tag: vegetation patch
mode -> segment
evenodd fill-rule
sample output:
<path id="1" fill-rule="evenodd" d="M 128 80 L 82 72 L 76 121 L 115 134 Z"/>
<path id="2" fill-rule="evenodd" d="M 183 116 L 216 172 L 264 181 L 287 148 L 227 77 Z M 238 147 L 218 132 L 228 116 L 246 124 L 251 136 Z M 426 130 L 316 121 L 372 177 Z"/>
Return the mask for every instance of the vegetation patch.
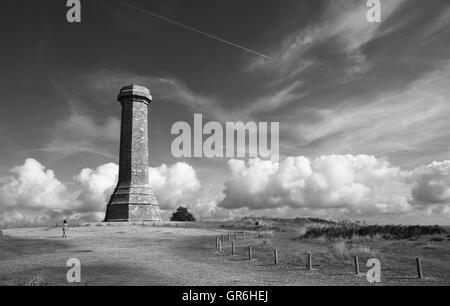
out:
<path id="1" fill-rule="evenodd" d="M 373 239 L 384 239 L 388 240 L 395 239 L 411 239 L 413 240 L 425 235 L 441 235 L 446 233 L 446 230 L 440 226 L 424 226 L 382 225 L 367 225 L 356 222 L 343 221 L 335 224 L 329 224 L 325 226 L 308 226 L 305 233 L 300 237 L 304 239 L 316 239 L 322 237 L 329 239 L 356 239 L 360 238 Z"/>

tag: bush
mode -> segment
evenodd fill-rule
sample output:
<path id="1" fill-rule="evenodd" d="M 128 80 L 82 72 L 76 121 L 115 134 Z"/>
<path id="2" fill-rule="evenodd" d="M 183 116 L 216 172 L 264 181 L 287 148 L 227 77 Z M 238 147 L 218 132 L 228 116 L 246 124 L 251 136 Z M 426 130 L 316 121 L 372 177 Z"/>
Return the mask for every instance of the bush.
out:
<path id="1" fill-rule="evenodd" d="M 350 249 L 348 245 L 343 241 L 342 241 L 331 244 L 328 248 L 329 252 L 329 253 L 333 255 L 334 257 L 339 258 L 346 258 L 350 256 Z"/>
<path id="2" fill-rule="evenodd" d="M 183 207 L 179 207 L 175 212 L 174 211 L 170 220 L 172 221 L 191 222 L 196 222 L 196 220 L 194 216 L 189 212 L 187 208 Z"/>
<path id="3" fill-rule="evenodd" d="M 430 241 L 435 242 L 440 242 L 445 241 L 445 238 L 441 237 L 432 237 L 430 240 Z"/>
<path id="4" fill-rule="evenodd" d="M 446 232 L 443 227 L 437 226 L 412 226 L 390 225 L 383 226 L 377 225 L 362 225 L 357 222 L 353 223 L 349 222 L 342 222 L 334 225 L 314 227 L 309 227 L 306 232 L 302 237 L 308 239 L 322 237 L 330 239 L 351 239 L 356 236 L 365 237 L 373 239 L 380 237 L 387 239 L 412 239 L 425 235 L 440 235 Z"/>

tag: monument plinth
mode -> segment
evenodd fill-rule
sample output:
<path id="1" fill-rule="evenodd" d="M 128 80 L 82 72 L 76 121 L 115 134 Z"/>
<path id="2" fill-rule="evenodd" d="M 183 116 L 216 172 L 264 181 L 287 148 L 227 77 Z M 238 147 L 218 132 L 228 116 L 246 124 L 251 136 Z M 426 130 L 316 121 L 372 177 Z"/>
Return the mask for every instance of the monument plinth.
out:
<path id="1" fill-rule="evenodd" d="M 157 221 L 161 220 L 159 206 L 156 197 L 149 183 L 148 174 L 149 161 L 148 146 L 148 108 L 152 100 L 150 92 L 147 88 L 135 85 L 122 87 L 118 99 L 122 106 L 121 121 L 120 152 L 119 171 L 118 183 L 107 206 L 105 222 L 142 221 Z"/>

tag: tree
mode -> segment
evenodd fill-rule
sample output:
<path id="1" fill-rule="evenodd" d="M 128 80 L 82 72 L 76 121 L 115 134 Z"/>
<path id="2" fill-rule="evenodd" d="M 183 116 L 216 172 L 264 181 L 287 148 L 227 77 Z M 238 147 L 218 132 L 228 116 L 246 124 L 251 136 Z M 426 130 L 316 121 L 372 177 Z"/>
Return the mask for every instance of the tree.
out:
<path id="1" fill-rule="evenodd" d="M 187 208 L 183 207 L 179 207 L 176 211 L 174 211 L 170 220 L 173 221 L 192 222 L 196 222 L 196 220 L 194 216 L 189 212 Z"/>

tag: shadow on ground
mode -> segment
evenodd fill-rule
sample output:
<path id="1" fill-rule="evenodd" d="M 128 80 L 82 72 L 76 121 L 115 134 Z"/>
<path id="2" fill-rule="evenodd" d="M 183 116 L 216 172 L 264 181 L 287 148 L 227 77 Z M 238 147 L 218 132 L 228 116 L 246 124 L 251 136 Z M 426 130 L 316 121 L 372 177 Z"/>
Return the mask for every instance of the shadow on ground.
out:
<path id="1" fill-rule="evenodd" d="M 83 265 L 81 271 L 81 283 L 69 283 L 67 280 L 67 273 L 71 267 L 59 266 L 51 266 L 28 269 L 16 272 L 13 274 L 0 275 L 0 284 L 6 286 L 62 286 L 66 285 L 85 286 L 102 284 L 103 285 L 120 285 L 124 286 L 128 285 L 143 284 L 142 279 L 150 285 L 159 283 L 160 277 L 155 276 L 153 277 L 147 273 L 145 273 L 140 269 L 118 264 L 101 264 L 97 265 Z"/>
<path id="2" fill-rule="evenodd" d="M 62 249 L 66 249 L 70 247 L 67 241 L 54 239 L 42 239 L 20 238 L 5 236 L 0 241 L 0 261 L 15 258 L 19 256 L 35 255 L 46 254 L 52 253 Z"/>

